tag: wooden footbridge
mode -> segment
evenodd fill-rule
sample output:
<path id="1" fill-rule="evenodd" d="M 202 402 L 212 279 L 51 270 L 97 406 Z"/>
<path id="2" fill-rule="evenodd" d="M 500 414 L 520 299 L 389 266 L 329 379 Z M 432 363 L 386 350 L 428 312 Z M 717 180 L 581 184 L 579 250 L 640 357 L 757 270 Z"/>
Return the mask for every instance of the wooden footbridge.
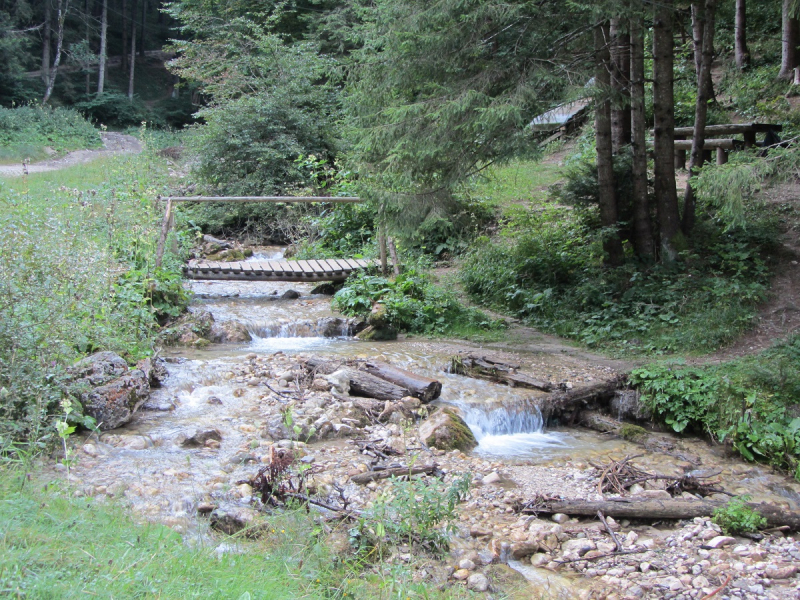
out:
<path id="1" fill-rule="evenodd" d="M 193 261 L 183 268 L 186 278 L 204 280 L 284 281 L 299 282 L 342 281 L 355 271 L 379 266 L 381 261 L 356 259 L 330 259 L 326 260 L 277 260 L 226 262 Z"/>
<path id="2" fill-rule="evenodd" d="M 359 270 L 381 266 L 385 269 L 386 262 L 385 237 L 381 242 L 381 260 L 347 259 L 301 260 L 254 260 L 227 262 L 217 261 L 191 260 L 183 269 L 186 277 L 191 279 L 206 280 L 282 281 L 299 282 L 343 281 L 352 273 Z M 174 226 L 173 203 L 180 202 L 212 202 L 323 203 L 361 203 L 361 198 L 256 196 L 236 197 L 195 197 L 167 197 L 165 214 L 157 248 L 156 265 L 161 265 L 168 235 Z"/>

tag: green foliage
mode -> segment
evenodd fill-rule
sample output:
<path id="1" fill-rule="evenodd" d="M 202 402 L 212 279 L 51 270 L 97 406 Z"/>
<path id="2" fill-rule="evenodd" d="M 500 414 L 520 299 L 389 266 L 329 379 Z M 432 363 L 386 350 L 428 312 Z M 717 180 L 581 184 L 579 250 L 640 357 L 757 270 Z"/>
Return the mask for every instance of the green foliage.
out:
<path id="1" fill-rule="evenodd" d="M 204 124 L 195 126 L 188 143 L 197 158 L 196 173 L 211 189 L 232 194 L 275 194 L 287 192 L 303 182 L 306 174 L 298 157 L 313 155 L 326 162 L 333 157 L 337 138 L 338 96 L 328 77 L 334 65 L 332 61 L 317 54 L 315 46 L 306 42 L 290 43 L 271 31 L 274 21 L 263 21 L 244 7 L 230 7 L 224 23 L 203 6 L 185 2 L 172 5 L 171 13 L 181 21 L 192 40 L 174 43 L 181 55 L 171 63 L 171 68 L 184 79 L 199 85 L 210 98 L 210 104 L 197 114 Z"/>
<path id="2" fill-rule="evenodd" d="M 587 345 L 619 352 L 660 353 L 713 350 L 751 326 L 757 304 L 765 297 L 769 279 L 769 259 L 774 252 L 778 221 L 772 211 L 747 203 L 748 228 L 736 227 L 703 211 L 692 240 L 693 246 L 675 265 L 640 265 L 630 256 L 626 265 L 612 269 L 603 266 L 601 241 L 605 231 L 598 228 L 596 211 L 593 205 L 593 174 L 580 163 L 558 194 L 577 204 L 573 211 L 547 204 L 509 211 L 509 219 L 498 238 L 480 240 L 458 273 L 467 292 L 481 303 L 513 314 L 544 330 L 578 340 Z"/>
<path id="3" fill-rule="evenodd" d="M 123 93 L 106 92 L 100 96 L 94 96 L 84 101 L 76 103 L 73 107 L 92 121 L 106 125 L 112 125 L 118 127 L 138 127 L 143 122 L 152 123 L 156 125 L 165 125 L 159 121 L 142 101 L 136 98 L 132 101 Z"/>
<path id="4" fill-rule="evenodd" d="M 753 533 L 766 527 L 768 521 L 762 515 L 745 504 L 750 500 L 750 496 L 741 496 L 736 498 L 732 498 L 725 507 L 715 509 L 712 520 L 716 524 L 728 535 L 738 535 L 744 533 Z"/>
<path id="5" fill-rule="evenodd" d="M 23 106 L 14 108 L 0 108 L 0 162 L 14 162 L 27 158 L 38 159 L 47 157 L 42 148 L 49 147 L 57 152 L 96 147 L 102 143 L 99 132 L 77 112 L 71 109 L 36 106 Z"/>
<path id="6" fill-rule="evenodd" d="M 430 334 L 445 334 L 457 327 L 479 330 L 489 330 L 501 327 L 500 323 L 492 320 L 478 310 L 464 307 L 454 294 L 431 283 L 428 277 L 411 268 L 395 278 L 391 279 L 362 272 L 350 277 L 343 288 L 337 292 L 332 301 L 333 307 L 348 316 L 369 317 L 375 303 L 382 305 L 384 310 L 381 318 L 385 325 L 397 331 Z"/>
<path id="7" fill-rule="evenodd" d="M 791 107 L 787 99 L 787 94 L 791 89 L 791 83 L 777 78 L 777 69 L 774 63 L 759 65 L 744 72 L 742 72 L 732 66 L 726 71 L 719 85 L 719 92 L 730 98 L 730 108 L 746 119 L 784 122 Z"/>
<path id="8" fill-rule="evenodd" d="M 444 486 L 437 480 L 410 478 L 406 480 L 392 479 L 391 486 L 374 501 L 371 510 L 360 518 L 356 526 L 350 530 L 351 543 L 363 551 L 382 551 L 384 546 L 393 546 L 403 543 L 416 544 L 431 552 L 442 552 L 448 550 L 449 534 L 454 531 L 457 518 L 456 508 L 467 496 L 471 482 L 471 473 L 456 476 L 448 486 Z"/>
<path id="9" fill-rule="evenodd" d="M 736 451 L 748 460 L 760 460 L 794 473 L 800 479 L 800 419 L 795 411 L 800 392 L 800 337 L 794 336 L 785 342 L 757 355 L 713 366 L 688 367 L 679 363 L 653 364 L 635 369 L 631 375 L 631 382 L 641 391 L 643 401 L 648 404 L 657 416 L 672 426 L 675 431 L 704 431 L 713 438 L 730 443 Z"/>
<path id="10" fill-rule="evenodd" d="M 26 440 L 35 447 L 53 440 L 53 431 L 47 426 L 58 412 L 64 392 L 65 368 L 84 354 L 103 349 L 111 349 L 134 361 L 151 353 L 159 321 L 180 311 L 188 300 L 180 284 L 179 257 L 168 254 L 162 269 L 154 269 L 154 256 L 163 208 L 155 199 L 166 174 L 164 165 L 147 150 L 142 156 L 93 163 L 62 171 L 8 180 L 0 188 L 0 450 L 15 440 Z M 71 418 L 80 421 L 80 411 L 76 408 Z"/>

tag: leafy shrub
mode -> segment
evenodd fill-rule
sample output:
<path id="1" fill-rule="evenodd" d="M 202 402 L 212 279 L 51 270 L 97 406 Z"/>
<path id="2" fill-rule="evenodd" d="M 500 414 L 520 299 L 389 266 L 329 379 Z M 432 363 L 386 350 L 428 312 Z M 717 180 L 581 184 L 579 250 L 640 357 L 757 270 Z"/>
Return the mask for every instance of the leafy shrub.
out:
<path id="1" fill-rule="evenodd" d="M 752 533 L 764 528 L 767 524 L 767 520 L 759 513 L 745 504 L 750 500 L 750 496 L 739 496 L 741 497 L 731 499 L 725 507 L 715 509 L 712 520 L 716 524 L 728 535 L 735 535 L 745 533 Z"/>
<path id="2" fill-rule="evenodd" d="M 165 123 L 155 116 L 142 101 L 135 98 L 132 102 L 126 95 L 121 93 L 106 92 L 100 96 L 93 96 L 86 100 L 75 104 L 75 108 L 88 118 L 98 123 L 119 127 L 139 127 L 143 121 L 162 127 Z"/>
<path id="3" fill-rule="evenodd" d="M 800 480 L 800 416 L 796 411 L 800 390 L 800 336 L 794 336 L 782 344 L 756 355 L 717 365 L 700 367 L 688 367 L 679 363 L 651 364 L 632 370 L 631 381 L 642 393 L 642 400 L 650 406 L 654 413 L 678 432 L 691 430 L 704 432 L 714 439 L 728 443 L 747 460 L 759 460 L 767 462 L 778 468 L 791 471 Z"/>
<path id="4" fill-rule="evenodd" d="M 350 277 L 342 289 L 337 292 L 332 301 L 333 307 L 348 316 L 368 317 L 375 303 L 384 304 L 386 325 L 398 331 L 433 334 L 442 334 L 459 327 L 482 329 L 491 329 L 500 327 L 499 323 L 491 320 L 479 311 L 464 307 L 452 293 L 432 284 L 426 276 L 410 269 L 393 280 L 362 272 Z"/>
<path id="5" fill-rule="evenodd" d="M 456 506 L 465 499 L 471 483 L 471 475 L 467 473 L 456 477 L 447 487 L 440 485 L 439 480 L 411 479 L 404 481 L 392 479 L 390 488 L 377 499 L 367 515 L 360 517 L 358 524 L 350 530 L 351 544 L 364 551 L 402 543 L 416 544 L 432 552 L 441 552 L 447 550 L 449 535 L 454 530 L 457 517 Z"/>

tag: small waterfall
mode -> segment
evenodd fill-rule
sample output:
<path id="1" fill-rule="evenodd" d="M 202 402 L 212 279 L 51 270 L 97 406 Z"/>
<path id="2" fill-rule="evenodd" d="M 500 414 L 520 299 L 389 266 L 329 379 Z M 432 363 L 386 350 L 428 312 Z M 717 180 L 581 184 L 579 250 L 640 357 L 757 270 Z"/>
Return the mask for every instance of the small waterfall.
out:
<path id="1" fill-rule="evenodd" d="M 478 443 L 476 453 L 489 455 L 506 456 L 545 455 L 552 449 L 566 446 L 564 434 L 556 432 L 544 433 L 543 428 L 543 419 L 538 406 L 532 398 L 519 398 L 512 402 L 496 403 L 458 403 L 458 408 L 462 411 L 465 421 L 472 431 Z"/>
<path id="2" fill-rule="evenodd" d="M 462 408 L 465 420 L 472 430 L 478 440 L 488 435 L 496 436 L 501 435 L 509 435 L 533 433 L 541 433 L 543 428 L 543 420 L 539 407 L 531 399 L 524 399 L 517 404 L 509 405 L 495 406 L 477 405 L 473 404 Z"/>
<path id="3" fill-rule="evenodd" d="M 288 321 L 279 321 L 268 323 L 251 322 L 246 324 L 249 333 L 255 338 L 341 338 L 352 337 L 354 325 L 354 320 L 334 317 L 327 317 L 316 320 Z"/>

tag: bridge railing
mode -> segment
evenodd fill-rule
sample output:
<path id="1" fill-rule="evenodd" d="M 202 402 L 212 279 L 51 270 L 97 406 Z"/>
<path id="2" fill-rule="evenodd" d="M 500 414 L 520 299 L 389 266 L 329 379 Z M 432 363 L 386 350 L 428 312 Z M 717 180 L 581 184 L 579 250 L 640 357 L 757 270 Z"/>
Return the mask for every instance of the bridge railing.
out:
<path id="1" fill-rule="evenodd" d="M 300 196 L 221 196 L 214 197 L 206 196 L 171 196 L 163 197 L 159 196 L 159 200 L 165 201 L 166 205 L 156 252 L 156 267 L 160 267 L 163 261 L 163 257 L 170 230 L 174 228 L 173 204 L 183 202 L 201 202 L 205 203 L 218 202 L 251 203 L 330 203 L 334 204 L 345 203 L 360 203 L 363 199 L 356 197 L 334 197 Z M 382 270 L 386 272 L 386 239 L 385 235 L 380 235 L 379 239 Z"/>

